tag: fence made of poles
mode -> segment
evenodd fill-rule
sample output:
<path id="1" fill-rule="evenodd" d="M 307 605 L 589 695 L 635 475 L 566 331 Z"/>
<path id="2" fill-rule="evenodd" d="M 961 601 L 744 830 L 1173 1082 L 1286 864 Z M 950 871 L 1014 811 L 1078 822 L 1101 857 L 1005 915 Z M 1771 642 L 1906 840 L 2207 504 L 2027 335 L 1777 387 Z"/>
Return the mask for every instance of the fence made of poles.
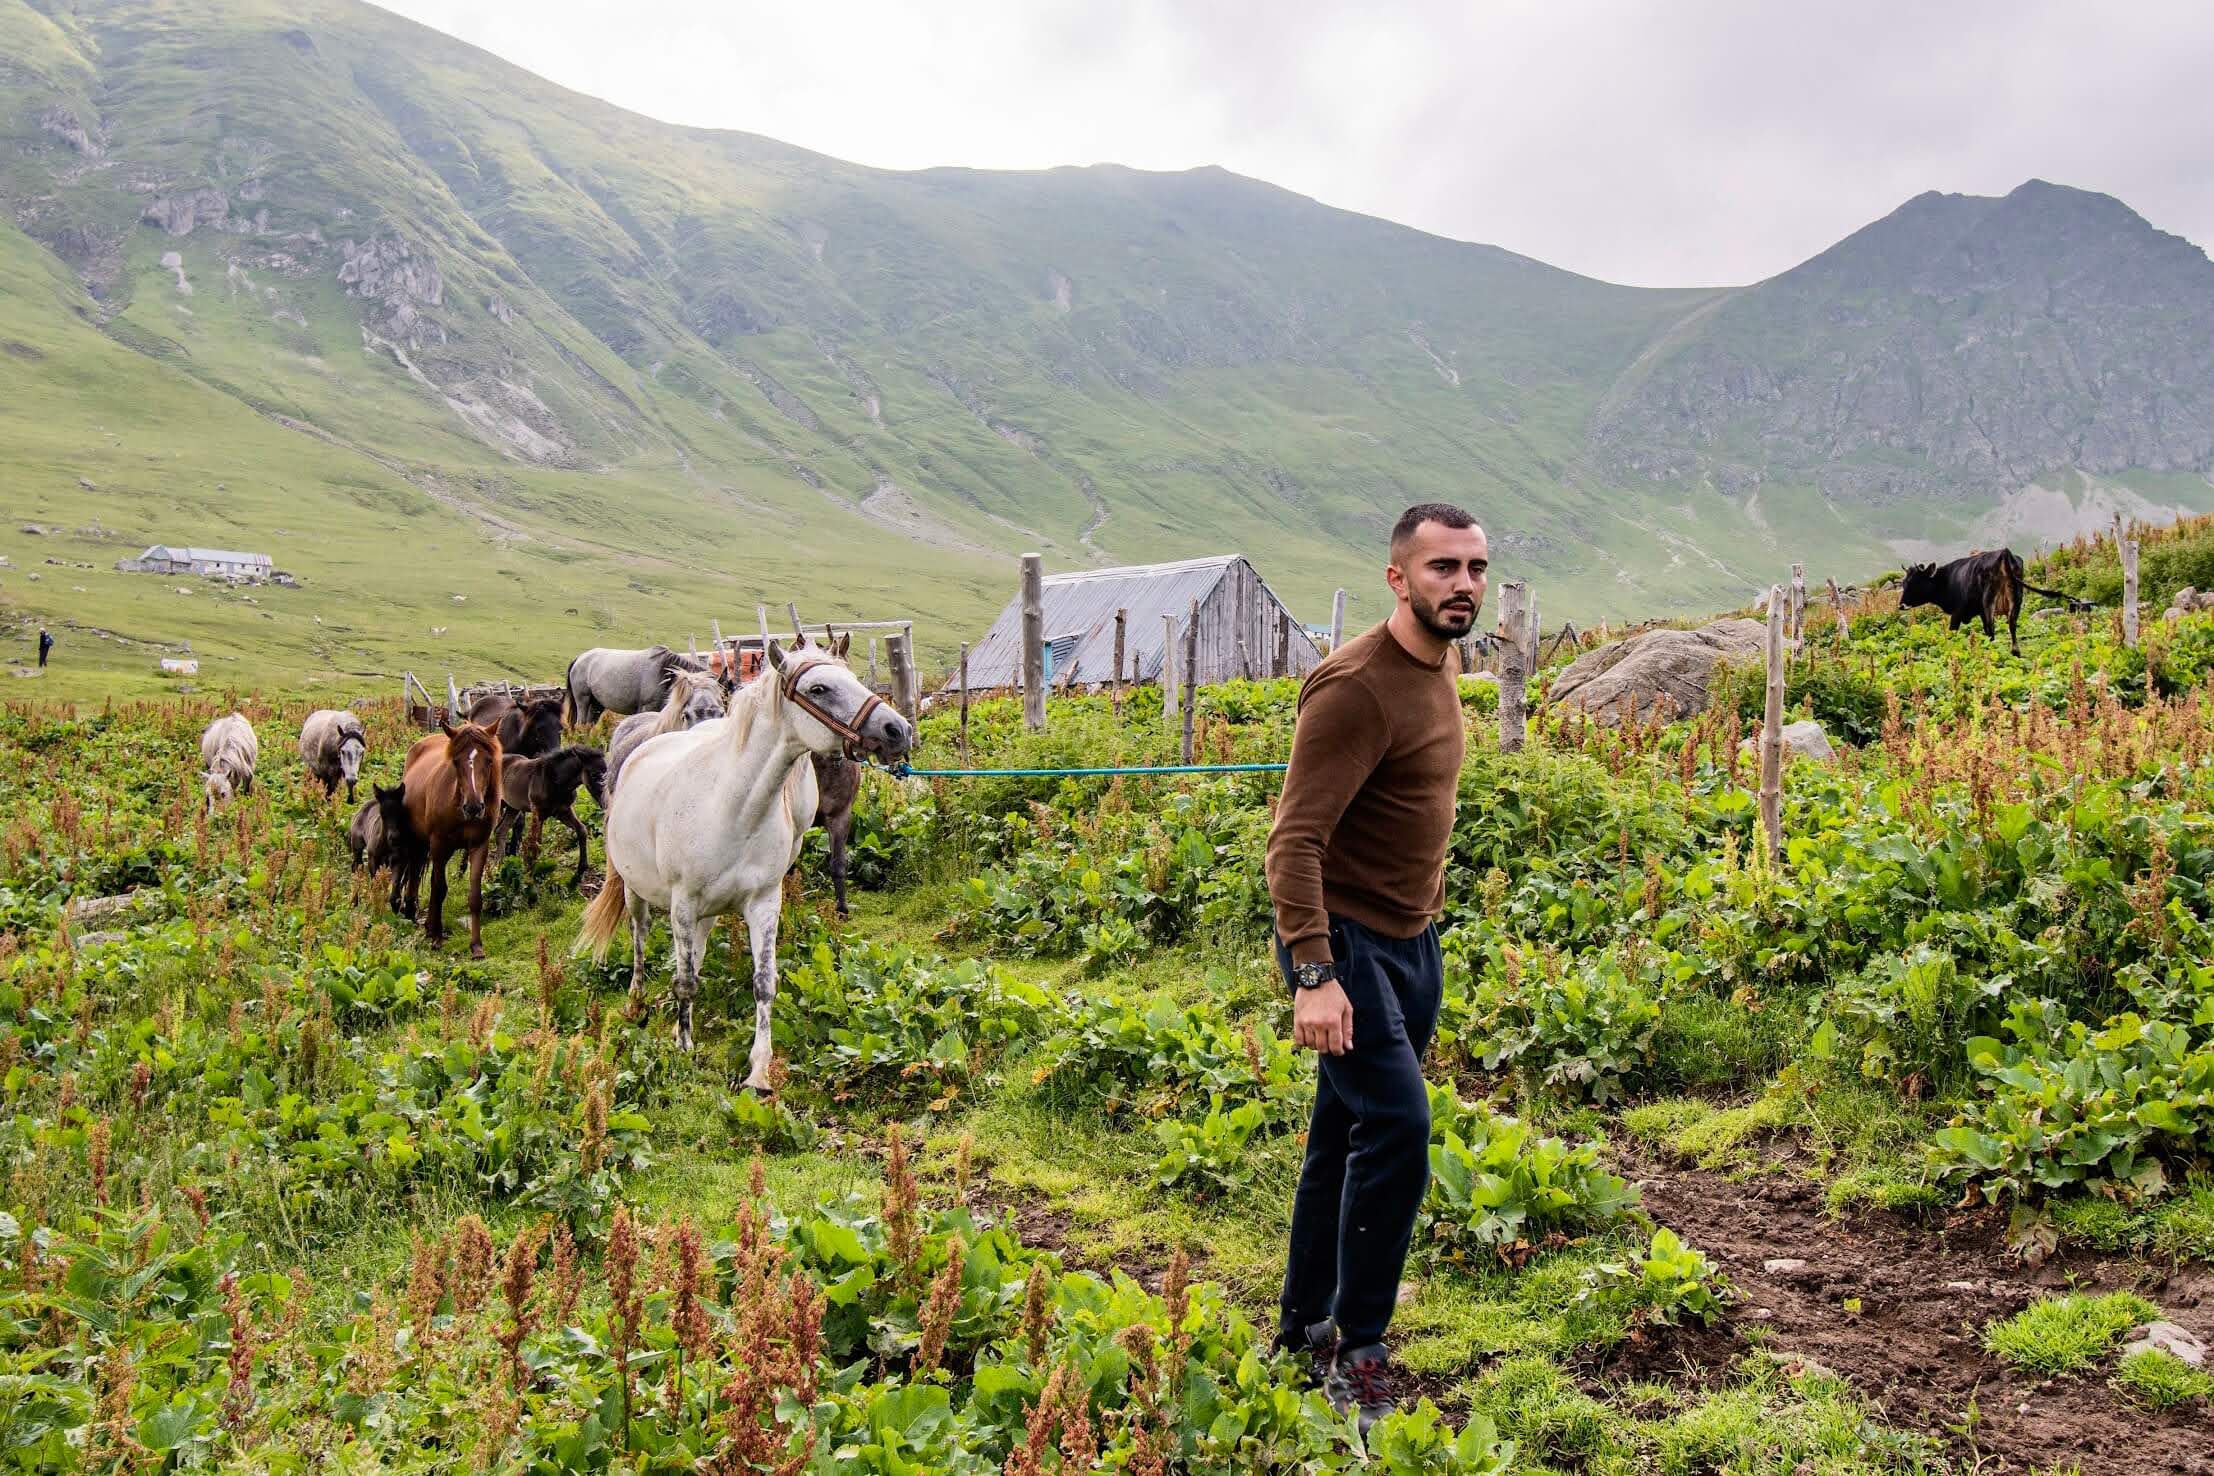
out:
<path id="1" fill-rule="evenodd" d="M 1768 855 L 1774 861 L 1782 855 L 1782 829 L 1781 824 L 1782 724 L 1785 684 L 1785 629 L 1784 592 L 1780 586 L 1772 586 L 1768 604 L 1766 642 L 1766 681 L 1764 715 L 1760 744 L 1760 784 L 1758 804 Z"/>

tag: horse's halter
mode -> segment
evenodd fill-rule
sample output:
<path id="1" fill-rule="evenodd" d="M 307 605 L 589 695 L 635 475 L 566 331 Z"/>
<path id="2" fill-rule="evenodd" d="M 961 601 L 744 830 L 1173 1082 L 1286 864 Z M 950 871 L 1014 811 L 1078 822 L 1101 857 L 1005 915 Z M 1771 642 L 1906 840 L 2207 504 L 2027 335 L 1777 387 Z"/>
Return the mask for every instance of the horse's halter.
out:
<path id="1" fill-rule="evenodd" d="M 784 675 L 784 696 L 843 740 L 843 753 L 846 758 L 857 762 L 862 759 L 861 745 L 864 741 L 861 726 L 875 709 L 886 704 L 880 695 L 869 691 L 851 720 L 840 719 L 799 691 L 799 680 L 814 667 L 836 664 L 819 658 L 803 662 Z"/>

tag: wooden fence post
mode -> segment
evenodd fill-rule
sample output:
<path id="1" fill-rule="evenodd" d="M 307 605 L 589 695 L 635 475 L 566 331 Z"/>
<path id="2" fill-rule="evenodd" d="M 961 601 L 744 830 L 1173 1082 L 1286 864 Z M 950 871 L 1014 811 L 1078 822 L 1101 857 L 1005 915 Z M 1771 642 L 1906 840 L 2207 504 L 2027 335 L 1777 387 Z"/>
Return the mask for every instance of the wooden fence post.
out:
<path id="1" fill-rule="evenodd" d="M 1163 653 L 1160 671 L 1164 722 L 1174 721 L 1180 710 L 1180 689 L 1176 673 L 1176 644 L 1173 614 L 1164 613 L 1162 617 L 1164 629 Z"/>
<path id="2" fill-rule="evenodd" d="M 2133 649 L 2139 644 L 2139 543 L 2132 532 L 2125 532 L 2120 538 L 2120 552 L 2123 574 L 2123 593 L 2122 616 L 2124 642 Z"/>
<path id="3" fill-rule="evenodd" d="M 969 645 L 965 641 L 961 646 L 959 665 L 960 699 L 958 740 L 961 762 L 964 767 L 969 766 L 969 721 L 970 701 L 969 678 Z"/>
<path id="4" fill-rule="evenodd" d="M 460 723 L 466 715 L 462 713 L 459 694 L 454 678 L 449 670 L 447 674 L 447 681 L 449 701 L 448 706 L 448 718 L 450 722 Z"/>
<path id="5" fill-rule="evenodd" d="M 1124 673 L 1126 654 L 1127 608 L 1119 606 L 1116 612 L 1113 655 L 1114 667 L 1111 688 L 1112 708 L 1119 725 L 1122 705 Z"/>
<path id="6" fill-rule="evenodd" d="M 1187 765 L 1194 762 L 1194 716 L 1196 708 L 1196 669 L 1200 605 L 1196 598 L 1191 601 L 1186 634 L 1182 681 L 1181 744 L 1182 762 Z"/>
<path id="7" fill-rule="evenodd" d="M 868 685 L 873 689 L 878 683 L 878 662 L 877 658 L 878 646 L 878 639 L 872 635 L 869 639 L 868 652 Z"/>
<path id="8" fill-rule="evenodd" d="M 764 669 L 767 665 L 770 637 L 765 604 L 757 604 L 757 619 L 762 646 L 762 658 Z"/>
<path id="9" fill-rule="evenodd" d="M 1032 552 L 1021 555 L 1021 602 L 1022 680 L 1025 725 L 1032 731 L 1043 731 L 1046 721 L 1046 706 L 1042 593 L 1042 554 Z"/>
<path id="10" fill-rule="evenodd" d="M 1342 643 L 1346 602 L 1346 591 L 1341 587 L 1336 590 L 1333 599 L 1330 633 L 1330 644 L 1333 651 Z"/>
<path id="11" fill-rule="evenodd" d="M 1835 579 L 1832 577 L 1827 580 L 1828 589 L 1836 614 L 1840 644 L 1849 640 L 1850 628 L 1841 593 Z"/>
<path id="12" fill-rule="evenodd" d="M 894 705 L 912 722 L 916 717 L 916 699 L 914 666 L 908 640 L 903 631 L 888 636 L 887 643 L 890 658 Z"/>
<path id="13" fill-rule="evenodd" d="M 1524 668 L 1526 681 L 1535 677 L 1540 667 L 1540 639 L 1542 632 L 1538 610 L 1538 599 L 1533 587 L 1526 591 L 1523 639 L 1525 654 Z"/>
<path id="14" fill-rule="evenodd" d="M 1782 844 L 1781 812 L 1782 720 L 1785 683 L 1784 591 L 1772 585 L 1769 602 L 1766 644 L 1766 686 L 1764 716 L 1760 747 L 1760 771 L 1759 812 L 1771 860 L 1780 860 Z"/>
<path id="15" fill-rule="evenodd" d="M 1527 625 L 1524 615 L 1525 586 L 1520 580 L 1504 582 L 1501 590 L 1502 636 L 1500 647 L 1499 742 L 1503 753 L 1516 753 L 1522 749 L 1526 735 L 1525 688 L 1528 666 L 1524 641 Z"/>
<path id="16" fill-rule="evenodd" d="M 1794 562 L 1790 565 L 1791 577 L 1791 625 L 1787 633 L 1793 641 L 1802 641 L 1804 636 L 1804 612 L 1806 600 L 1806 587 L 1803 563 Z"/>
<path id="17" fill-rule="evenodd" d="M 788 615 L 791 622 L 795 637 L 804 641 L 804 631 L 796 607 L 796 602 L 787 601 L 787 608 Z"/>

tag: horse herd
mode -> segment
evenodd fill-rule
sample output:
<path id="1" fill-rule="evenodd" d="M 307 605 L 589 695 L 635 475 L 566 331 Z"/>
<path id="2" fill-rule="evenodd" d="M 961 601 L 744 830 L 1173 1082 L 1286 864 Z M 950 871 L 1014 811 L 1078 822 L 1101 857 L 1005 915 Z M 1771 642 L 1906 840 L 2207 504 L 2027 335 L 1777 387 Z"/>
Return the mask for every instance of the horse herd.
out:
<path id="1" fill-rule="evenodd" d="M 664 647 L 585 651 L 569 665 L 562 696 L 527 700 L 497 693 L 478 700 L 459 725 L 447 720 L 409 748 L 398 787 L 375 785 L 352 819 L 348 839 L 354 866 L 391 872 L 390 907 L 414 919 L 423 875 L 431 879 L 424 931 L 432 947 L 443 944 L 447 865 L 457 853 L 467 856 L 471 955 L 481 959 L 482 876 L 494 841 L 504 829 L 507 855 L 521 847 L 526 819 L 533 854 L 549 818 L 566 826 L 578 840 L 574 885 L 582 887 L 589 838 L 573 807 L 579 789 L 589 792 L 604 815 L 605 885 L 588 908 L 576 949 L 602 958 L 626 915 L 632 927 L 632 990 L 644 991 L 644 944 L 652 907 L 670 913 L 676 1038 L 686 1050 L 693 1044 L 692 1010 L 709 928 L 724 913 L 744 915 L 754 960 L 755 1030 L 747 1086 L 766 1088 L 781 886 L 811 825 L 826 829 L 838 913 L 846 915 L 846 850 L 863 760 L 900 758 L 913 746 L 912 725 L 857 678 L 846 664 L 850 635 L 815 642 L 797 635 L 787 644 L 769 643 L 767 669 L 741 687 L 729 662 L 711 664 Z M 332 800 L 342 782 L 353 804 L 368 736 L 354 712 L 324 708 L 308 715 L 298 743 L 305 774 Z M 211 721 L 200 740 L 207 809 L 251 790 L 260 749 L 250 722 L 236 711 Z M 605 749 L 562 742 L 566 726 L 596 726 L 603 713 L 621 716 Z"/>

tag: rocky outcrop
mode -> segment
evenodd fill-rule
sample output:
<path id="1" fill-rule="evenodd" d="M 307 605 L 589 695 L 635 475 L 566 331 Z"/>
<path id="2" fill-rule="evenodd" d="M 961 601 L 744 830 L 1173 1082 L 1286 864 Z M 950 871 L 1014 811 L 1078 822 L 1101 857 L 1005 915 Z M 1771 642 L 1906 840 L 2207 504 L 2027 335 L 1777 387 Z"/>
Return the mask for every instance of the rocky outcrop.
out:
<path id="1" fill-rule="evenodd" d="M 810 407 L 775 378 L 751 361 L 739 360 L 736 366 L 741 374 L 760 391 L 773 407 L 792 421 L 810 431 L 821 431 L 822 423 Z"/>
<path id="2" fill-rule="evenodd" d="M 41 131 L 59 140 L 79 154 L 91 159 L 101 158 L 104 150 L 85 128 L 76 115 L 66 108 L 57 104 L 46 108 L 40 115 L 38 122 Z"/>
<path id="3" fill-rule="evenodd" d="M 1658 712 L 1665 718 L 1679 718 L 1703 712 L 1708 704 L 1710 679 L 1718 662 L 1759 660 L 1766 641 L 1766 625 L 1750 619 L 1732 618 L 1691 630 L 1655 629 L 1605 645 L 1577 659 L 1553 681 L 1548 701 L 1554 706 L 1581 710 L 1601 726 L 1615 726 L 1628 713 L 1643 721 Z"/>
<path id="4" fill-rule="evenodd" d="M 2190 612 L 2214 607 L 2214 591 L 2201 592 L 2190 586 L 2185 586 L 2171 596 L 2170 603 L 2163 616 L 2164 620 L 2173 621 Z"/>
<path id="5" fill-rule="evenodd" d="M 340 241 L 338 279 L 352 295 L 371 300 L 381 306 L 371 323 L 380 334 L 415 347 L 447 341 L 444 327 L 423 311 L 443 304 L 444 283 L 434 258 L 426 251 L 399 237 L 374 237 L 360 244 L 350 238 Z"/>
<path id="6" fill-rule="evenodd" d="M 202 223 L 218 229 L 224 228 L 229 216 L 230 200 L 223 190 L 211 186 L 182 192 L 156 196 L 143 207 L 141 219 L 156 224 L 173 236 L 186 236 Z"/>

